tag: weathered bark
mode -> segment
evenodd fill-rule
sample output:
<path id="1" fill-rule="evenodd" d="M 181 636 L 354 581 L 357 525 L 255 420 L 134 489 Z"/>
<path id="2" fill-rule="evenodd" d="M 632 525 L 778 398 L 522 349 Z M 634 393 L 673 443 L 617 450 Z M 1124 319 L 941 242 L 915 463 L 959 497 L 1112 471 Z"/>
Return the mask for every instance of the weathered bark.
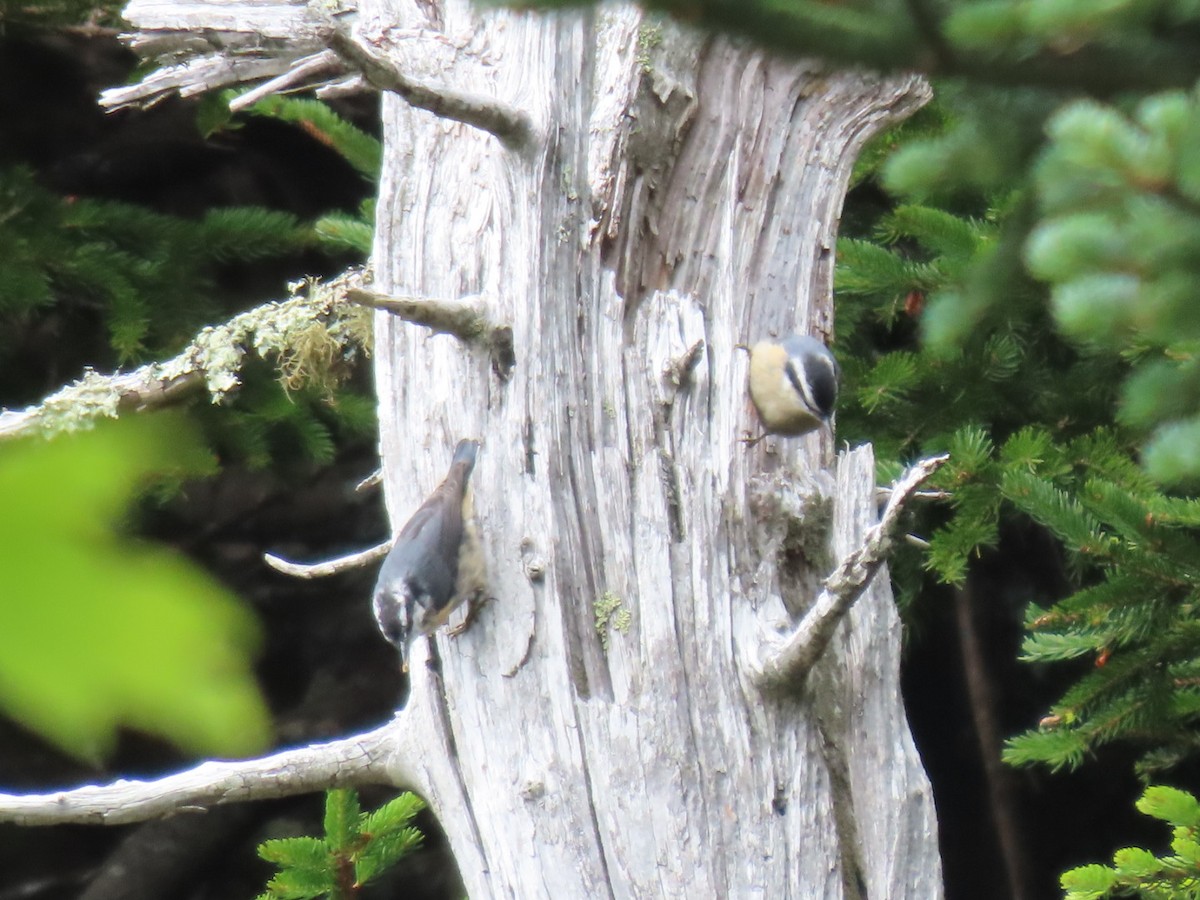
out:
<path id="1" fill-rule="evenodd" d="M 841 456 L 832 478 L 817 470 L 829 451 L 817 438 L 747 447 L 738 439 L 756 426 L 745 396 L 746 358 L 734 345 L 788 330 L 829 333 L 833 235 L 852 159 L 866 137 L 920 105 L 926 90 L 916 78 L 887 81 L 767 58 L 749 48 L 646 24 L 628 7 L 546 19 L 496 13 L 481 20 L 464 4 L 386 2 L 363 8 L 365 39 L 386 50 L 386 28 L 438 28 L 463 42 L 461 69 L 451 64 L 441 76 L 458 91 L 489 93 L 528 112 L 535 134 L 525 152 L 387 97 L 383 110 L 388 163 L 380 186 L 374 288 L 403 296 L 487 297 L 489 316 L 512 325 L 517 365 L 507 382 L 493 375 L 484 351 L 383 315 L 377 320 L 376 347 L 382 447 L 390 508 L 401 523 L 438 478 L 458 437 L 484 438 L 474 484 L 495 599 L 470 633 L 436 640 L 441 677 L 417 663 L 405 727 L 420 729 L 417 785 L 443 821 L 471 896 L 523 897 L 936 897 L 941 891 L 932 802 L 904 721 L 897 680 L 900 631 L 884 580 L 877 580 L 805 688 L 765 697 L 749 680 L 769 637 L 811 602 L 834 554 L 820 558 L 827 527 L 837 556 L 855 544 L 875 514 L 871 457 L 865 449 Z M 814 502 L 799 539 L 773 499 L 798 482 L 833 506 Z M 699 340 L 704 356 L 679 387 L 663 374 Z M 597 631 L 597 609 L 618 604 L 628 629 Z"/>
<path id="2" fill-rule="evenodd" d="M 413 300 L 463 301 L 511 339 L 516 365 L 496 366 L 495 347 L 378 312 L 375 345 L 385 479 L 392 518 L 399 526 L 439 480 L 457 438 L 484 439 L 473 483 L 495 600 L 463 636 L 416 648 L 408 707 L 377 732 L 252 763 L 210 765 L 159 785 L 123 785 L 39 798 L 0 798 L 0 817 L 29 823 L 67 820 L 67 811 L 104 821 L 129 820 L 184 804 L 255 795 L 252 781 L 278 788 L 384 780 L 421 791 L 443 823 L 471 897 L 940 897 L 941 887 L 932 797 L 906 726 L 898 685 L 900 629 L 885 578 L 878 576 L 850 611 L 818 665 L 793 685 L 759 687 L 835 563 L 860 545 L 877 515 L 870 448 L 832 455 L 826 436 L 744 445 L 740 437 L 758 428 L 745 393 L 747 358 L 737 345 L 792 330 L 830 335 L 834 231 L 853 158 L 867 137 L 921 105 L 928 91 L 916 77 L 885 80 L 765 57 L 751 48 L 674 29 L 622 6 L 552 17 L 477 12 L 460 0 L 366 0 L 355 29 L 365 48 L 421 82 L 420 97 L 443 95 L 504 113 L 445 120 L 389 94 L 384 105 L 385 165 L 380 188 L 372 292 Z M 285 55 L 310 67 L 332 25 L 314 21 L 310 4 Z M 219 37 L 288 81 L 269 51 L 249 52 L 231 8 L 220 4 Z M 480 129 L 517 109 L 523 127 L 499 137 Z M 187 6 L 189 28 L 205 7 Z"/>

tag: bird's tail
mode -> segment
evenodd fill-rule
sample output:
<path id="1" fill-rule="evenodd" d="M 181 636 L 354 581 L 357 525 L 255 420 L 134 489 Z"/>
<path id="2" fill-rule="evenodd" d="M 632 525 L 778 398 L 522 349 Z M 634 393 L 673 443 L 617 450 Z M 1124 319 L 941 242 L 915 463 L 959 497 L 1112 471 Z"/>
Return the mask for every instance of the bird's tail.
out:
<path id="1" fill-rule="evenodd" d="M 460 466 L 463 468 L 462 479 L 464 486 L 471 473 L 475 464 L 480 442 L 472 439 L 462 439 L 456 446 L 451 463 L 451 471 Z"/>

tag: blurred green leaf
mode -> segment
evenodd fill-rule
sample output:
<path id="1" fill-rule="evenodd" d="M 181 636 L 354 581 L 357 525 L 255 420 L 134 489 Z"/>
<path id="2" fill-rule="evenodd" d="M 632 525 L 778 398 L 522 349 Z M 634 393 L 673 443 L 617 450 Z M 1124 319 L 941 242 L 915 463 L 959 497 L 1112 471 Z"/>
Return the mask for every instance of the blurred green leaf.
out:
<path id="1" fill-rule="evenodd" d="M 180 555 L 120 533 L 123 513 L 152 475 L 195 475 L 213 467 L 196 431 L 180 415 L 138 416 L 51 441 L 27 439 L 0 446 L 0 497 L 5 498 L 0 533 L 0 709 L 77 757 L 96 759 L 112 749 L 118 727 L 129 727 L 160 735 L 197 754 L 241 755 L 261 749 L 268 740 L 268 717 L 249 665 L 258 639 L 254 621 L 229 593 Z"/>

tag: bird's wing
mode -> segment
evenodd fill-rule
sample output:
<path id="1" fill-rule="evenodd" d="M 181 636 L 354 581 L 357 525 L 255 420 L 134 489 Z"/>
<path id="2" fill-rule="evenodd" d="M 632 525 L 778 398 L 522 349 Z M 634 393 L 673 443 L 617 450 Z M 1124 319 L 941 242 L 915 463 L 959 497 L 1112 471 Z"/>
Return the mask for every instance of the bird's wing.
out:
<path id="1" fill-rule="evenodd" d="M 463 533 L 461 477 L 453 470 L 445 480 L 433 491 L 403 527 L 396 539 L 397 544 L 417 544 L 435 552 L 426 560 L 427 568 L 433 558 L 448 562 L 448 568 L 437 567 L 424 569 L 430 583 L 417 585 L 417 600 L 423 599 L 422 595 L 451 597 L 457 574 L 458 549 Z"/>

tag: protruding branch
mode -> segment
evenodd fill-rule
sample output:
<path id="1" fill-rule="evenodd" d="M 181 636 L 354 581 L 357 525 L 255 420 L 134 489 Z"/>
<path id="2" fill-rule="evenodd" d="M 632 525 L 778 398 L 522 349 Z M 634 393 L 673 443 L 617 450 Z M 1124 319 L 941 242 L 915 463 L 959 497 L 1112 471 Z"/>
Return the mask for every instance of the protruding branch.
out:
<path id="1" fill-rule="evenodd" d="M 920 485 L 948 460 L 948 454 L 920 461 L 909 468 L 892 487 L 890 497 L 878 523 L 867 531 L 861 546 L 846 556 L 838 567 L 828 578 L 815 604 L 804 616 L 796 628 L 754 674 L 754 679 L 762 689 L 778 689 L 801 680 L 821 656 L 843 618 L 853 604 L 864 592 L 872 577 L 885 560 L 904 505 Z"/>
<path id="2" fill-rule="evenodd" d="M 490 320 L 483 305 L 476 301 L 449 301 L 390 296 L 362 289 L 353 289 L 347 292 L 347 298 L 350 302 L 390 312 L 409 322 L 431 328 L 434 332 L 450 334 L 467 343 L 485 346 L 489 351 L 497 374 L 506 380 L 516 362 L 512 328 L 506 325 L 498 325 Z"/>
<path id="3" fill-rule="evenodd" d="M 358 483 L 355 487 L 355 492 L 359 493 L 363 493 L 381 486 L 383 482 L 383 471 L 380 467 Z"/>
<path id="4" fill-rule="evenodd" d="M 664 368 L 663 376 L 671 386 L 678 390 L 687 386 L 691 379 L 691 375 L 700 359 L 706 343 L 702 340 L 697 340 L 684 354 L 671 360 Z"/>
<path id="5" fill-rule="evenodd" d="M 392 783 L 399 787 L 412 787 L 410 776 L 397 772 L 397 744 L 406 734 L 399 718 L 375 730 L 357 736 L 280 752 L 260 759 L 203 763 L 193 769 L 152 781 L 119 780 L 104 786 L 87 786 L 51 794 L 25 795 L 0 794 L 0 821 L 30 826 L 74 823 L 116 825 L 145 820 L 184 810 L 219 804 L 282 797 L 339 786 L 372 783 Z"/>
<path id="6" fill-rule="evenodd" d="M 943 501 L 952 499 L 954 495 L 950 492 L 938 490 L 913 491 L 909 499 L 921 501 Z M 894 489 L 892 486 L 882 486 L 876 488 L 876 500 L 880 503 L 886 503 Z"/>
<path id="7" fill-rule="evenodd" d="M 172 363 L 147 365 L 125 374 L 102 375 L 88 368 L 79 380 L 59 390 L 36 405 L 20 410 L 0 410 L 0 439 L 16 437 L 37 431 L 49 432 L 72 431 L 87 427 L 97 419 L 118 416 L 121 412 L 148 409 L 166 405 L 204 384 L 203 372 L 195 369 L 188 371 Z"/>
<path id="8" fill-rule="evenodd" d="M 413 80 L 397 69 L 381 54 L 376 53 L 368 44 L 339 29 L 330 36 L 329 45 L 334 51 L 362 71 L 368 82 L 380 89 L 395 92 L 411 105 L 433 113 L 489 132 L 510 147 L 518 148 L 528 143 L 532 129 L 529 119 L 522 111 L 484 95 L 456 91 L 442 87 L 435 88 Z"/>
<path id="9" fill-rule="evenodd" d="M 390 540 L 368 549 L 333 559 L 317 563 L 307 564 L 292 562 L 270 553 L 264 553 L 263 558 L 267 565 L 283 574 L 302 579 L 312 579 L 324 577 L 367 566 L 385 557 L 393 544 Z"/>

